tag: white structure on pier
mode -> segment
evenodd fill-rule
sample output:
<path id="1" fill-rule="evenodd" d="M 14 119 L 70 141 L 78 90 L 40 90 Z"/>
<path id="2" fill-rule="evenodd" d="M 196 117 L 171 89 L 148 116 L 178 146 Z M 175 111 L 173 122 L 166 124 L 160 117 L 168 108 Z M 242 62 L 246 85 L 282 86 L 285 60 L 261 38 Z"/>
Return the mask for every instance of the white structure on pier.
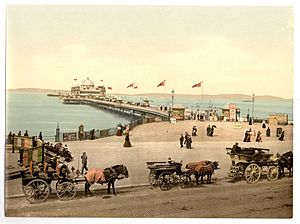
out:
<path id="1" fill-rule="evenodd" d="M 106 95 L 106 89 L 104 86 L 104 85 L 99 86 L 95 86 L 93 82 L 87 76 L 87 79 L 83 80 L 81 83 L 81 85 L 77 84 L 76 84 L 72 87 L 71 88 L 71 96 L 77 98 L 92 98 L 96 99 L 98 98 L 105 97 Z"/>

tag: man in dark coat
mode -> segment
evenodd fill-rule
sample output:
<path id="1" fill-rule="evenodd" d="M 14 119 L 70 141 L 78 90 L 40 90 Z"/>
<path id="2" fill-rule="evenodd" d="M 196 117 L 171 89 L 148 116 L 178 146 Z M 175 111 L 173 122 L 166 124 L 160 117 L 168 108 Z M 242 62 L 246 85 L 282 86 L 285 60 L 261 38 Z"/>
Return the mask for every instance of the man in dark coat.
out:
<path id="1" fill-rule="evenodd" d="M 285 133 L 283 130 L 281 133 L 281 136 L 279 138 L 280 141 L 284 141 Z"/>
<path id="2" fill-rule="evenodd" d="M 84 153 L 83 151 L 83 155 L 81 156 L 82 164 L 82 168 L 81 173 L 82 175 L 84 170 L 88 171 L 87 164 L 87 160 L 88 158 L 85 151 Z"/>
<path id="3" fill-rule="evenodd" d="M 207 129 L 207 136 L 209 136 L 211 131 L 211 129 L 210 125 L 208 125 L 206 131 Z"/>
<path id="4" fill-rule="evenodd" d="M 241 151 L 241 147 L 239 147 L 238 143 L 235 143 L 232 148 L 232 149 L 231 153 L 234 154 L 239 153 Z"/>
<path id="5" fill-rule="evenodd" d="M 179 138 L 181 149 L 183 146 L 184 138 L 182 133 L 180 138 L 180 140 Z"/>

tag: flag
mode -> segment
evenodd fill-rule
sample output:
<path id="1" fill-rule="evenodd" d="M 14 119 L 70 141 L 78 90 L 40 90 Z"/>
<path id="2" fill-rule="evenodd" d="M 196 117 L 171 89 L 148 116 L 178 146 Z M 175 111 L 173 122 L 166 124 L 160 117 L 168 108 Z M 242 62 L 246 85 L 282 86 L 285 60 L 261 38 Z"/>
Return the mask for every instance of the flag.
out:
<path id="1" fill-rule="evenodd" d="M 100 80 L 101 83 L 103 80 Z"/>
<path id="2" fill-rule="evenodd" d="M 157 85 L 157 87 L 164 86 L 165 86 L 165 84 L 166 80 L 163 81 Z"/>
<path id="3" fill-rule="evenodd" d="M 108 87 L 107 86 L 108 90 L 112 90 L 112 87 Z"/>
<path id="4" fill-rule="evenodd" d="M 202 87 L 201 86 L 203 82 L 204 81 L 202 81 L 198 83 L 193 85 L 192 88 L 198 87 Z"/>
<path id="5" fill-rule="evenodd" d="M 137 89 L 138 87 L 138 85 L 137 85 L 133 87 L 133 89 Z"/>
<path id="6" fill-rule="evenodd" d="M 132 87 L 134 86 L 134 82 L 132 83 L 131 84 L 127 86 L 127 88 Z"/>
<path id="7" fill-rule="evenodd" d="M 74 81 L 77 81 L 77 78 L 74 78 Z"/>

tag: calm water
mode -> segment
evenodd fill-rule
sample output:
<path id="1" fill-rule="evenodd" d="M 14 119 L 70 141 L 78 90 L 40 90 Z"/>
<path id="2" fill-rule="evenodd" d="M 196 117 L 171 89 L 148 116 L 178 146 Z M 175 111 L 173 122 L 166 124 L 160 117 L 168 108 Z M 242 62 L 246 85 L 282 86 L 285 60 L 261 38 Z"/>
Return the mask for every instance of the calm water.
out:
<path id="1" fill-rule="evenodd" d="M 267 119 L 270 114 L 283 113 L 288 114 L 288 118 L 291 122 L 293 119 L 293 100 L 272 100 L 268 101 L 264 100 L 257 100 L 256 98 L 254 106 L 254 117 L 261 119 Z M 246 117 L 248 112 L 252 116 L 252 102 L 243 102 L 243 100 L 235 99 L 231 100 L 227 99 L 214 99 L 212 100 L 204 98 L 203 103 L 203 109 L 213 108 L 217 109 L 222 108 L 228 108 L 228 103 L 235 103 L 238 109 L 240 107 L 241 115 L 242 117 Z M 199 109 L 201 111 L 202 101 L 201 97 L 197 98 L 187 98 L 180 96 L 175 96 L 174 101 L 174 105 L 181 105 L 187 107 L 191 110 L 195 111 Z M 149 97 L 150 104 L 161 105 L 171 105 L 171 97 Z M 143 101 L 144 97 L 139 96 L 131 97 L 126 96 L 122 99 L 128 100 L 132 100 L 138 102 Z"/>
<path id="2" fill-rule="evenodd" d="M 73 132 L 77 131 L 80 124 L 84 125 L 86 130 L 96 129 L 100 130 L 115 127 L 118 123 L 127 124 L 130 119 L 118 115 L 105 112 L 86 105 L 66 105 L 59 101 L 58 97 L 49 97 L 45 94 L 39 93 L 7 93 L 6 108 L 6 133 L 12 132 L 16 133 L 21 129 L 22 135 L 26 129 L 30 135 L 38 135 L 41 130 L 44 137 L 49 136 L 53 139 L 58 121 L 61 132 Z M 293 100 L 284 100 L 268 101 L 256 100 L 255 105 L 255 117 L 260 118 L 267 118 L 269 114 L 278 113 L 288 113 L 289 120 L 293 120 Z M 242 100 L 234 100 L 222 99 L 214 100 L 204 99 L 203 107 L 224 108 L 230 103 L 236 103 L 241 110 L 241 115 L 246 118 L 247 112 L 252 113 L 252 103 L 243 102 Z M 201 107 L 201 99 L 192 98 L 188 99 L 179 96 L 175 96 L 174 104 L 179 104 L 194 110 Z M 163 97 L 149 97 L 150 104 L 157 105 L 167 105 L 171 104 L 171 98 Z M 139 102 L 143 100 L 143 97 L 131 97 L 125 96 L 123 100 L 132 100 Z"/>
<path id="3" fill-rule="evenodd" d="M 29 134 L 38 136 L 39 132 L 42 131 L 44 137 L 51 140 L 53 138 L 45 136 L 54 136 L 58 121 L 61 132 L 77 132 L 80 124 L 84 124 L 85 130 L 97 129 L 99 130 L 116 127 L 118 123 L 127 124 L 130 120 L 116 114 L 111 114 L 86 105 L 65 105 L 56 97 L 49 97 L 45 94 L 37 93 L 9 93 L 5 96 L 7 97 L 6 108 L 6 133 L 12 132 L 17 133 L 20 129 L 23 135 L 25 130 L 28 130 Z"/>

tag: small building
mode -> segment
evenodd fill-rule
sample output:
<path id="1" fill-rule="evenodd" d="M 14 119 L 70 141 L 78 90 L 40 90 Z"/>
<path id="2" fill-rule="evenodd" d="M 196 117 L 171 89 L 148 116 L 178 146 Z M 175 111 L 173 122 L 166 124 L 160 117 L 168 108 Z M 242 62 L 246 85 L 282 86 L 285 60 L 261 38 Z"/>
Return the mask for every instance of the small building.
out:
<path id="1" fill-rule="evenodd" d="M 268 120 L 268 124 L 271 125 L 287 125 L 288 123 L 288 115 L 286 114 L 272 114 L 274 115 L 269 115 Z"/>
<path id="2" fill-rule="evenodd" d="M 181 106 L 174 106 L 172 109 L 171 113 L 171 117 L 176 119 L 177 120 L 184 120 L 185 118 L 185 107 Z"/>
<path id="3" fill-rule="evenodd" d="M 228 108 L 224 108 L 220 109 L 222 110 L 221 114 L 222 113 L 221 119 L 225 121 L 235 121 L 239 120 L 240 116 L 240 109 L 236 107 L 236 104 L 230 103 L 228 106 Z"/>
<path id="4" fill-rule="evenodd" d="M 77 98 L 98 98 L 105 97 L 106 95 L 106 90 L 104 86 L 95 86 L 93 82 L 87 77 L 88 78 L 83 81 L 82 81 L 81 85 L 77 84 L 76 84 L 72 87 L 71 88 L 71 96 Z"/>

